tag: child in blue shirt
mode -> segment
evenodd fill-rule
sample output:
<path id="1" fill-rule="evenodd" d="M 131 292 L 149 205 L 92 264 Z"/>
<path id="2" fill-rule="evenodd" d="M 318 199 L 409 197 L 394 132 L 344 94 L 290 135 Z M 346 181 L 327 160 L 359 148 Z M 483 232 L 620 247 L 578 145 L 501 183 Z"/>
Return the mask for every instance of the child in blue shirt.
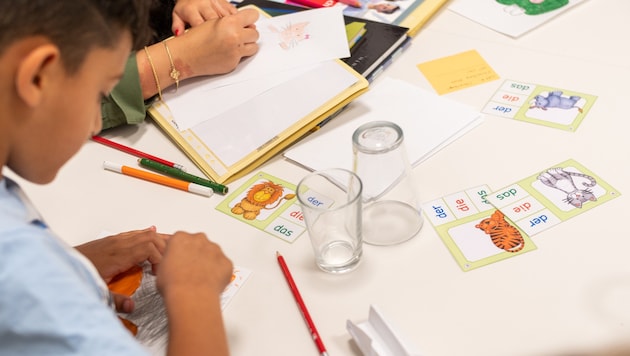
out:
<path id="1" fill-rule="evenodd" d="M 12 355 L 138 355 L 147 354 L 117 318 L 115 310 L 129 312 L 134 307 L 131 299 L 109 294 L 105 283 L 121 272 L 146 261 L 156 267 L 158 289 L 163 297 L 169 320 L 169 342 L 167 350 L 169 355 L 228 354 L 227 340 L 221 316 L 220 297 L 232 274 L 232 262 L 205 235 L 180 232 L 167 236 L 159 234 L 152 228 L 98 240 L 75 248 L 68 246 L 51 231 L 17 185 L 0 172 L 0 353 Z M 87 139 L 101 129 L 100 100 L 109 93 L 119 80 L 131 50 L 139 48 L 146 39 L 148 0 L 0 0 L 0 160 L 3 172 L 8 168 L 24 179 L 37 184 L 45 184 L 52 181 L 64 163 L 73 156 Z"/>

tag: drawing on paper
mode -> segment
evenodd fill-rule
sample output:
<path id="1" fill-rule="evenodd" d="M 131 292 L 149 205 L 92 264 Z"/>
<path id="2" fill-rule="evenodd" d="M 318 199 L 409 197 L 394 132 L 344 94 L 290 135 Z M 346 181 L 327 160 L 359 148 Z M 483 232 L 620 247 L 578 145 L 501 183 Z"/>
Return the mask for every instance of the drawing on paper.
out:
<path id="1" fill-rule="evenodd" d="M 147 262 L 142 266 L 136 266 L 118 275 L 108 283 L 108 288 L 111 292 L 120 294 L 130 297 L 134 302 L 134 309 L 130 314 L 118 313 L 119 318 L 123 324 L 135 337 L 140 343 L 152 349 L 162 349 L 166 346 L 168 339 L 168 319 L 163 299 L 156 286 L 156 277 L 152 270 L 151 264 Z M 223 310 L 227 304 L 250 275 L 251 271 L 235 266 L 231 279 L 221 295 L 221 309 Z"/>
<path id="2" fill-rule="evenodd" d="M 119 314 L 119 317 L 127 329 L 135 336 L 138 341 L 144 345 L 155 345 L 162 347 L 166 345 L 168 330 L 168 321 L 163 300 L 157 289 L 156 285 L 155 276 L 152 272 L 152 268 L 150 263 L 146 263 L 143 267 L 138 266 L 120 274 L 108 284 L 109 290 L 132 298 L 135 305 L 133 312 L 126 314 Z"/>
<path id="3" fill-rule="evenodd" d="M 236 215 L 242 215 L 245 220 L 253 220 L 259 215 L 261 210 L 271 210 L 277 208 L 283 200 L 290 200 L 294 198 L 296 194 L 288 194 L 283 197 L 284 187 L 269 180 L 265 182 L 253 185 L 248 191 L 246 196 L 231 209 L 231 212 Z"/>
<path id="4" fill-rule="evenodd" d="M 505 12 L 515 16 L 523 14 L 530 15 L 537 15 L 546 13 L 560 8 L 568 4 L 569 0 L 496 0 L 499 4 L 508 5 L 504 9 Z"/>
<path id="5" fill-rule="evenodd" d="M 306 28 L 309 23 L 310 22 L 306 21 L 295 24 L 290 23 L 280 29 L 279 29 L 272 25 L 268 26 L 270 30 L 274 33 L 278 35 L 279 45 L 282 49 L 287 50 L 294 48 L 301 42 L 310 38 L 310 34 L 307 33 Z"/>

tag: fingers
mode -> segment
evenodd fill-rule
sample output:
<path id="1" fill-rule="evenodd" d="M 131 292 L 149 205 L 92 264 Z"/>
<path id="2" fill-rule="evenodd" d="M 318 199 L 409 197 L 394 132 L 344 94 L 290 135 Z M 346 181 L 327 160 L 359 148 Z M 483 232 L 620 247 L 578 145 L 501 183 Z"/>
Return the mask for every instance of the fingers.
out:
<path id="1" fill-rule="evenodd" d="M 242 48 L 242 51 L 243 57 L 248 57 L 252 56 L 257 53 L 257 52 L 259 48 L 258 44 L 254 43 L 245 43 Z"/>
<path id="2" fill-rule="evenodd" d="M 135 302 L 129 297 L 116 293 L 111 293 L 111 295 L 114 301 L 116 309 L 117 312 L 124 313 L 132 313 L 135 307 Z"/>
<path id="3" fill-rule="evenodd" d="M 178 2 L 173 11 L 172 31 L 176 36 L 183 33 L 187 24 L 191 27 L 197 26 L 208 20 L 220 18 L 237 13 L 237 8 L 226 0 L 200 0 L 196 1 Z"/>
<path id="4" fill-rule="evenodd" d="M 233 21 L 238 21 L 238 26 L 242 28 L 241 32 L 242 48 L 242 53 L 245 57 L 254 55 L 259 49 L 257 42 L 259 38 L 259 33 L 256 29 L 255 23 L 258 19 L 260 15 L 258 11 L 251 9 L 243 9 L 233 16 Z"/>
<path id="5" fill-rule="evenodd" d="M 76 247 L 84 255 L 92 262 L 106 282 L 110 281 L 114 277 L 132 267 L 142 263 L 148 261 L 156 268 L 161 261 L 163 253 L 166 249 L 168 235 L 161 234 L 157 233 L 155 227 L 151 227 L 146 229 L 127 232 L 91 241 Z"/>
<path id="6" fill-rule="evenodd" d="M 156 234 L 156 238 L 153 242 L 153 246 L 155 246 L 155 249 L 149 249 L 149 253 L 145 259 L 151 263 L 153 275 L 157 273 L 158 267 L 161 262 L 166 249 L 167 243 L 168 235 L 162 234 Z"/>
<path id="7" fill-rule="evenodd" d="M 260 15 L 261 14 L 257 11 L 253 9 L 249 8 L 244 8 L 246 9 L 239 10 L 237 16 L 238 17 L 240 18 L 242 27 L 255 26 L 254 24 L 258 19 Z"/>
<path id="8" fill-rule="evenodd" d="M 126 232 L 119 235 L 123 240 L 121 240 L 121 248 L 128 248 L 134 256 L 135 263 L 138 264 L 147 261 L 151 262 L 153 264 L 158 264 L 161 260 L 164 250 L 165 252 L 168 235 L 156 232 L 154 228 L 151 229 Z"/>
<path id="9" fill-rule="evenodd" d="M 131 259 L 137 261 L 134 263 L 142 263 L 147 261 L 151 264 L 153 273 L 157 272 L 158 267 L 161 262 L 165 252 L 169 235 L 158 233 L 154 231 L 151 233 L 139 234 L 133 237 L 135 239 L 133 249 L 134 258 Z"/>
<path id="10" fill-rule="evenodd" d="M 244 9 L 240 11 L 235 16 L 240 17 L 241 25 L 244 29 L 244 37 L 245 43 L 253 43 L 259 40 L 259 33 L 256 29 L 255 23 L 258 19 L 260 15 L 258 11 L 251 9 Z"/>
<path id="11" fill-rule="evenodd" d="M 192 27 L 194 27 L 200 25 L 206 21 L 205 17 L 199 12 L 193 12 L 183 15 L 181 18 L 188 24 Z M 219 17 L 215 15 L 213 18 Z"/>
<path id="12" fill-rule="evenodd" d="M 176 36 L 180 35 L 180 34 L 184 33 L 185 29 L 185 23 L 179 16 L 174 13 L 173 12 L 172 23 L 172 33 Z"/>
<path id="13" fill-rule="evenodd" d="M 212 13 L 208 8 L 202 9 L 203 17 L 207 20 L 218 17 L 221 18 L 233 14 L 237 13 L 237 8 L 226 0 L 211 0 Z"/>
<path id="14" fill-rule="evenodd" d="M 234 70 L 243 58 L 252 56 L 258 52 L 260 46 L 256 43 L 260 37 L 255 25 L 259 17 L 259 12 L 253 9 L 244 9 L 220 18 L 206 21 L 199 26 L 190 29 L 173 39 L 169 44 L 174 60 L 184 63 L 187 78 L 208 75 L 224 74 Z M 225 0 L 203 0 L 207 1 L 220 1 L 225 2 Z M 178 19 L 185 19 L 181 15 Z M 181 23 L 175 20 L 176 25 Z"/>
<path id="15" fill-rule="evenodd" d="M 200 233 L 192 234 L 177 231 L 169 240 L 163 262 L 159 270 L 157 282 L 158 288 L 163 291 L 167 288 L 173 288 L 187 291 L 191 288 L 210 288 L 215 292 L 220 293 L 225 287 L 231 278 L 233 266 L 231 261 L 223 253 L 220 247 L 208 239 L 205 234 Z"/>

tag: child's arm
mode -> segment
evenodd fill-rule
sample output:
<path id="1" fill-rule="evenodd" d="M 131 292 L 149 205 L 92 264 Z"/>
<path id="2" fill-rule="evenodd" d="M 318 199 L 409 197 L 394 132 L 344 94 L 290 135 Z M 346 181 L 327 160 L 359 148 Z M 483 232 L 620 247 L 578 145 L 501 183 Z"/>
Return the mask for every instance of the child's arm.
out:
<path id="1" fill-rule="evenodd" d="M 169 87 L 177 86 L 177 82 L 171 74 L 174 68 L 178 73 L 178 81 L 194 77 L 228 73 L 236 68 L 242 58 L 254 55 L 258 49 L 257 42 L 259 35 L 255 27 L 255 23 L 259 16 L 258 11 L 251 9 L 244 9 L 235 14 L 218 19 L 209 20 L 176 37 L 152 45 L 136 53 L 136 58 L 143 96 L 145 100 L 159 94 L 155 77 L 159 83 L 160 91 L 164 91 Z"/>
<path id="2" fill-rule="evenodd" d="M 233 269 L 232 262 L 224 255 L 219 246 L 209 241 L 204 234 L 191 234 L 179 232 L 169 238 L 163 260 L 158 271 L 157 286 L 164 298 L 169 321 L 169 336 L 168 355 L 229 355 L 226 333 L 223 324 L 220 302 L 220 295 L 230 281 Z"/>
<path id="3" fill-rule="evenodd" d="M 146 116 L 146 100 L 150 99 L 162 92 L 176 90 L 177 85 L 188 78 L 211 75 L 223 74 L 234 70 L 242 58 L 254 55 L 258 49 L 257 41 L 259 36 L 254 24 L 260 14 L 254 9 L 246 9 L 227 17 L 207 21 L 176 37 L 168 39 L 166 46 L 161 42 L 148 46 L 146 50 L 137 51 L 129 61 L 123 78 L 108 97 L 102 102 L 103 128 L 106 129 L 127 123 L 134 124 L 143 122 Z M 159 84 L 159 90 L 155 77 L 157 76 Z"/>

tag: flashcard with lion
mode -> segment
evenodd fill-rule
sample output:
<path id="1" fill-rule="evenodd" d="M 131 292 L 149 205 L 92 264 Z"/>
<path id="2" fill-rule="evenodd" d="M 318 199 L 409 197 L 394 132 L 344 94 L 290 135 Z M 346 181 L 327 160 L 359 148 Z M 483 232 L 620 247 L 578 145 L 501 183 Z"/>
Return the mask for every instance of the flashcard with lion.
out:
<path id="1" fill-rule="evenodd" d="M 248 181 L 224 199 L 216 208 L 218 210 L 241 221 L 288 242 L 294 242 L 306 229 L 304 219 L 295 194 L 295 185 L 260 171 L 251 177 Z"/>

